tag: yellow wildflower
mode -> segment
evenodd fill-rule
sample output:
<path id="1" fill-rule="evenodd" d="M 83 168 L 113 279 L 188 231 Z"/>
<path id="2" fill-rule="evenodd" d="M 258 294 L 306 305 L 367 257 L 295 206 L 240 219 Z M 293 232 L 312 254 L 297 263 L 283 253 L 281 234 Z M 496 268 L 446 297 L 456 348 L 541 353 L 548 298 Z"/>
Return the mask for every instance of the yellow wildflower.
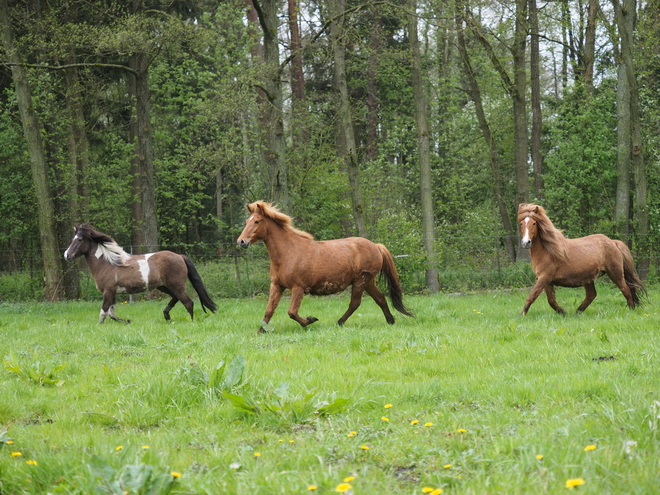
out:
<path id="1" fill-rule="evenodd" d="M 584 485 L 585 483 L 584 479 L 580 478 L 575 478 L 577 479 L 570 479 L 566 480 L 565 487 L 571 489 L 575 487 L 576 486 Z"/>
<path id="2" fill-rule="evenodd" d="M 445 464 L 444 467 L 445 469 L 449 469 L 453 466 L 450 464 Z"/>
<path id="3" fill-rule="evenodd" d="M 308 491 L 312 491 L 317 490 L 318 487 L 315 485 L 309 485 L 307 488 Z"/>
<path id="4" fill-rule="evenodd" d="M 142 448 L 144 450 L 146 450 L 150 448 L 149 445 L 143 445 Z"/>
<path id="5" fill-rule="evenodd" d="M 262 455 L 258 452 L 255 452 L 254 455 L 255 457 L 259 457 Z"/>
<path id="6" fill-rule="evenodd" d="M 340 483 L 334 490 L 340 493 L 344 493 L 350 490 L 353 487 L 348 483 Z"/>
<path id="7" fill-rule="evenodd" d="M 13 452 L 11 454 L 12 457 L 17 457 L 22 456 L 22 453 L 17 451 Z"/>
<path id="8" fill-rule="evenodd" d="M 584 448 L 584 451 L 591 451 L 596 449 L 596 446 L 592 444 L 593 445 L 589 445 Z"/>
<path id="9" fill-rule="evenodd" d="M 536 459 L 539 460 L 543 460 L 544 456 L 540 454 L 538 454 L 537 456 L 536 454 Z"/>
<path id="10" fill-rule="evenodd" d="M 38 465 L 37 461 L 35 460 L 28 460 L 25 462 L 29 465 L 34 465 L 34 466 Z"/>
<path id="11" fill-rule="evenodd" d="M 11 445 L 15 443 L 14 442 L 13 440 L 7 440 L 6 443 L 7 445 Z"/>
<path id="12" fill-rule="evenodd" d="M 118 446 L 114 449 L 117 451 L 121 451 L 123 448 L 123 446 L 121 445 Z"/>
<path id="13" fill-rule="evenodd" d="M 174 471 L 173 471 L 170 473 L 173 478 L 181 478 L 181 473 Z"/>
<path id="14" fill-rule="evenodd" d="M 423 493 L 429 493 L 433 491 L 433 488 L 429 487 L 424 487 L 422 490 Z"/>
<path id="15" fill-rule="evenodd" d="M 431 422 L 427 422 L 423 425 L 426 427 L 429 427 L 433 425 L 433 423 Z"/>
<path id="16" fill-rule="evenodd" d="M 389 418 L 388 418 L 384 416 L 380 418 L 383 419 L 381 420 L 388 422 L 389 422 Z"/>
<path id="17" fill-rule="evenodd" d="M 415 420 L 417 419 L 413 420 L 409 423 L 412 425 L 415 425 L 419 423 L 419 420 Z"/>
<path id="18" fill-rule="evenodd" d="M 388 409 L 392 407 L 393 405 L 388 403 L 388 404 L 385 405 L 384 408 Z"/>
<path id="19" fill-rule="evenodd" d="M 369 450 L 370 448 L 370 447 L 366 445 L 362 445 L 361 448 L 363 450 Z"/>
<path id="20" fill-rule="evenodd" d="M 443 493 L 443 490 L 441 488 L 437 488 L 431 492 L 430 493 L 429 495 L 439 495 Z"/>
<path id="21" fill-rule="evenodd" d="M 467 430 L 462 428 L 461 428 L 457 430 L 457 433 L 462 433 L 460 434 L 467 433 Z"/>
<path id="22" fill-rule="evenodd" d="M 351 431 L 348 435 L 347 433 L 347 437 L 352 437 L 356 435 L 358 433 L 355 431 Z"/>

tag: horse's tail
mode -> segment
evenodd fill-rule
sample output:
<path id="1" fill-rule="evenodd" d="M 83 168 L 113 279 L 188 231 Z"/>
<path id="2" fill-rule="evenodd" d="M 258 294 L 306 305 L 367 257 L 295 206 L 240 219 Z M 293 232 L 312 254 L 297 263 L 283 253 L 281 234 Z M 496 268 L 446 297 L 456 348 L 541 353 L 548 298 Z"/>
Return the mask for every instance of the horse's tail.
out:
<path id="1" fill-rule="evenodd" d="M 395 309 L 401 313 L 410 316 L 415 316 L 403 303 L 403 292 L 399 277 L 394 262 L 393 258 L 387 247 L 382 244 L 376 244 L 382 256 L 383 262 L 380 274 L 385 277 L 389 290 L 390 298 Z"/>
<path id="2" fill-rule="evenodd" d="M 206 289 L 199 274 L 190 259 L 186 255 L 181 255 L 187 267 L 188 273 L 188 278 L 199 297 L 202 308 L 206 314 L 206 307 L 212 312 L 216 312 L 217 308 L 216 304 L 213 302 Z"/>
<path id="3" fill-rule="evenodd" d="M 647 292 L 642 281 L 636 271 L 630 250 L 624 242 L 617 240 L 613 240 L 623 257 L 624 279 L 631 292 L 635 308 L 642 304 L 641 295 L 646 296 Z"/>

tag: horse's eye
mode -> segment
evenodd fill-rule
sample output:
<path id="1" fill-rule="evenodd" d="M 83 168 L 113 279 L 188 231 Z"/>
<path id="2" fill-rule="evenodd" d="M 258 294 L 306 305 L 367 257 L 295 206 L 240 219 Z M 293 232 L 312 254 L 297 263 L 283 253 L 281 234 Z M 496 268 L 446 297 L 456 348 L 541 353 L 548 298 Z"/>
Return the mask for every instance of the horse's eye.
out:
<path id="1" fill-rule="evenodd" d="M 257 220 L 256 219 L 254 223 L 257 224 L 259 224 L 261 222 Z"/>

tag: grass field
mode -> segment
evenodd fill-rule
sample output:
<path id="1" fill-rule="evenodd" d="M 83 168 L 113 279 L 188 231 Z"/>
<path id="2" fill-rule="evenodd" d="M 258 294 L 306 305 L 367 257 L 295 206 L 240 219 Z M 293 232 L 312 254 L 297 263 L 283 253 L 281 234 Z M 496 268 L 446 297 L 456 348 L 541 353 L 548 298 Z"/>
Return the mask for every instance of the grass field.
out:
<path id="1" fill-rule="evenodd" d="M 334 323 L 347 308 L 347 296 L 304 299 L 301 313 L 321 320 L 304 330 L 286 316 L 286 298 L 271 321 L 274 331 L 257 335 L 266 299 L 220 300 L 218 313 L 205 316 L 196 304 L 196 321 L 190 322 L 182 305 L 172 310 L 172 324 L 161 318 L 165 300 L 118 305 L 117 313 L 134 321 L 129 325 L 113 322 L 97 323 L 101 302 L 0 304 L 0 352 L 5 364 L 0 369 L 0 494 L 42 493 L 207 493 L 211 494 L 336 493 L 337 489 L 356 494 L 488 493 L 656 493 L 660 484 L 660 340 L 657 302 L 660 291 L 651 289 L 646 307 L 630 312 L 617 288 L 603 283 L 597 299 L 583 315 L 554 315 L 542 295 L 525 318 L 519 316 L 528 290 L 460 295 L 411 296 L 404 299 L 418 317 L 398 317 L 391 327 L 369 297 L 342 328 Z M 558 300 L 567 310 L 577 308 L 584 291 L 559 289 Z"/>

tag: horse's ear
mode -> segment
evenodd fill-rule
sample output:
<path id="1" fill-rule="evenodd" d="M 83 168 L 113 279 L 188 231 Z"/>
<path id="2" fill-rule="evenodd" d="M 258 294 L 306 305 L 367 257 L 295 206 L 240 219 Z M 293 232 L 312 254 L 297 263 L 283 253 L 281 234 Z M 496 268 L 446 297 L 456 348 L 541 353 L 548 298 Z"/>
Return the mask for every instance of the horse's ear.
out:
<path id="1" fill-rule="evenodd" d="M 539 206 L 538 205 L 534 205 L 533 210 L 531 210 L 535 213 L 538 213 L 539 209 Z"/>

